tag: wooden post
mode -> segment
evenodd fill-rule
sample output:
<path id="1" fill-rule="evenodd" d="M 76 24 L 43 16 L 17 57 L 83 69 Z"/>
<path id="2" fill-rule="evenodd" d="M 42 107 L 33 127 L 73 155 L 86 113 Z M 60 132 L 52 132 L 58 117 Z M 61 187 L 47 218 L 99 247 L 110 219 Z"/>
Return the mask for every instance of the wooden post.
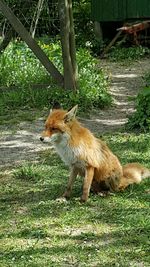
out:
<path id="1" fill-rule="evenodd" d="M 41 48 L 40 48 L 36 42 L 31 36 L 20 21 L 14 14 L 12 11 L 6 4 L 3 0 L 0 0 L 0 9 L 3 14 L 9 21 L 13 27 L 16 31 L 27 44 L 30 48 L 32 51 L 40 61 L 44 67 L 45 67 L 48 72 L 53 78 L 57 84 L 58 84 L 62 87 L 64 84 L 64 80 L 62 75 L 61 74 L 54 65 L 48 58 Z"/>
<path id="2" fill-rule="evenodd" d="M 122 30 L 118 31 L 118 32 L 109 44 L 107 45 L 102 54 L 100 57 L 103 58 L 106 53 L 112 46 L 116 41 L 121 34 L 122 32 Z"/>

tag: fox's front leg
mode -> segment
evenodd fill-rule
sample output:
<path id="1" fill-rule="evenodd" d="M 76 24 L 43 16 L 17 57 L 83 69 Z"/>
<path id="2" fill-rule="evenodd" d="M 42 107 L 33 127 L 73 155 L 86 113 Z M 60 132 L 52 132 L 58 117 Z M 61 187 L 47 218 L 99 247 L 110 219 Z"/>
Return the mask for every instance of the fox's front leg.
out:
<path id="1" fill-rule="evenodd" d="M 75 179 L 76 178 L 78 174 L 78 170 L 74 168 L 72 168 L 71 171 L 69 178 L 69 179 L 66 191 L 64 192 L 63 197 L 68 198 L 70 197 L 72 189 Z"/>
<path id="2" fill-rule="evenodd" d="M 85 176 L 83 184 L 83 191 L 81 199 L 81 202 L 83 202 L 87 201 L 89 194 L 92 182 L 94 175 L 94 168 L 90 166 L 91 167 L 87 167 L 85 172 Z"/>

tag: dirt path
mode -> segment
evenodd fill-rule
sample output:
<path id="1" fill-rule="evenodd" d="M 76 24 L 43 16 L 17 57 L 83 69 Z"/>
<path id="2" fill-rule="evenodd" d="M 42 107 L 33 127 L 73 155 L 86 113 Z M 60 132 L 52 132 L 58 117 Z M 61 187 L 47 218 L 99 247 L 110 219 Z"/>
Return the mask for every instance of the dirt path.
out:
<path id="1" fill-rule="evenodd" d="M 111 95 L 113 96 L 114 102 L 113 106 L 94 115 L 90 119 L 82 121 L 94 132 L 102 133 L 116 131 L 120 130 L 124 125 L 127 121 L 128 115 L 132 114 L 134 110 L 134 101 L 129 101 L 129 98 L 136 96 L 144 84 L 143 76 L 150 70 L 150 64 L 149 59 L 145 60 L 140 60 L 129 66 L 116 63 L 113 62 L 103 61 L 100 63 L 100 67 L 102 67 L 111 78 L 110 91 Z"/>
<path id="2" fill-rule="evenodd" d="M 113 63 L 106 61 L 100 61 L 100 67 L 105 69 L 106 73 L 111 77 L 110 91 L 114 99 L 114 103 L 113 106 L 106 110 L 98 111 L 91 115 L 90 119 L 81 119 L 82 122 L 90 129 L 94 132 L 101 134 L 107 132 L 117 131 L 122 128 L 127 120 L 127 116 L 134 111 L 134 103 L 128 101 L 129 96 L 136 96 L 141 87 L 144 85 L 143 76 L 146 72 L 150 71 L 150 64 L 148 59 L 136 62 L 130 66 L 124 66 L 117 63 Z M 15 166 L 19 164 L 23 164 L 25 162 L 34 162 L 39 160 L 38 152 L 46 149 L 46 146 L 43 147 L 39 140 L 40 133 L 43 128 L 44 122 L 43 118 L 39 118 L 39 119 L 31 123 L 27 122 L 20 123 L 20 125 L 15 128 L 5 127 L 0 126 L 0 170 L 4 171 L 9 167 Z"/>

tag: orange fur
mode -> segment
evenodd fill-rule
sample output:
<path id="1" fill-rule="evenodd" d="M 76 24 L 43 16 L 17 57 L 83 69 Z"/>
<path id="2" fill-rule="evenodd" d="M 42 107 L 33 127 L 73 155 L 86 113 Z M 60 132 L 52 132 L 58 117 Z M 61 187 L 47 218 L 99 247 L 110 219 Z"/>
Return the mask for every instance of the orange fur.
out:
<path id="1" fill-rule="evenodd" d="M 120 190 L 124 190 L 128 185 L 136 183 L 137 184 L 141 182 L 144 178 L 150 177 L 150 170 L 138 163 L 130 163 L 123 166 L 123 176 L 120 182 L 119 187 Z"/>
<path id="2" fill-rule="evenodd" d="M 144 167 L 140 165 L 136 164 L 129 164 L 122 167 L 118 159 L 112 152 L 105 143 L 101 140 L 96 138 L 87 128 L 83 127 L 75 117 L 77 109 L 77 105 L 69 111 L 59 109 L 51 111 L 46 121 L 45 126 L 45 130 L 42 135 L 41 141 L 47 140 L 51 142 L 62 159 L 71 169 L 70 175 L 67 188 L 63 196 L 66 197 L 70 197 L 73 185 L 75 179 L 78 174 L 84 177 L 83 187 L 83 191 L 81 201 L 86 201 L 88 198 L 91 186 L 94 192 L 97 193 L 102 190 L 118 191 L 124 188 L 132 183 L 136 183 L 138 180 L 139 171 L 141 174 L 141 169 L 147 174 Z"/>

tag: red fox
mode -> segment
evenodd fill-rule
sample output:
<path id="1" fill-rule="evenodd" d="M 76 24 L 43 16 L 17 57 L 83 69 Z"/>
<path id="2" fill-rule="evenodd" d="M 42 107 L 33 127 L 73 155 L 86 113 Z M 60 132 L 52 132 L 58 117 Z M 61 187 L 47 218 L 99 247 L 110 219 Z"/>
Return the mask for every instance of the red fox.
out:
<path id="1" fill-rule="evenodd" d="M 147 169 L 139 164 L 135 163 L 128 164 L 122 167 L 119 160 L 102 140 L 96 138 L 87 128 L 83 127 L 77 119 L 76 120 L 77 105 L 69 111 L 61 109 L 57 109 L 51 110 L 45 124 L 45 129 L 40 139 L 42 141 L 46 141 L 51 142 L 65 164 L 69 166 L 71 171 L 66 191 L 63 195 L 63 197 L 68 198 L 70 197 L 73 185 L 75 179 L 78 174 L 84 177 L 83 186 L 83 190 L 81 200 L 83 202 L 87 201 L 89 194 L 91 188 L 95 193 L 99 193 L 101 191 L 118 191 L 126 188 L 129 184 L 141 182 L 142 179 L 150 176 L 150 170 Z"/>

